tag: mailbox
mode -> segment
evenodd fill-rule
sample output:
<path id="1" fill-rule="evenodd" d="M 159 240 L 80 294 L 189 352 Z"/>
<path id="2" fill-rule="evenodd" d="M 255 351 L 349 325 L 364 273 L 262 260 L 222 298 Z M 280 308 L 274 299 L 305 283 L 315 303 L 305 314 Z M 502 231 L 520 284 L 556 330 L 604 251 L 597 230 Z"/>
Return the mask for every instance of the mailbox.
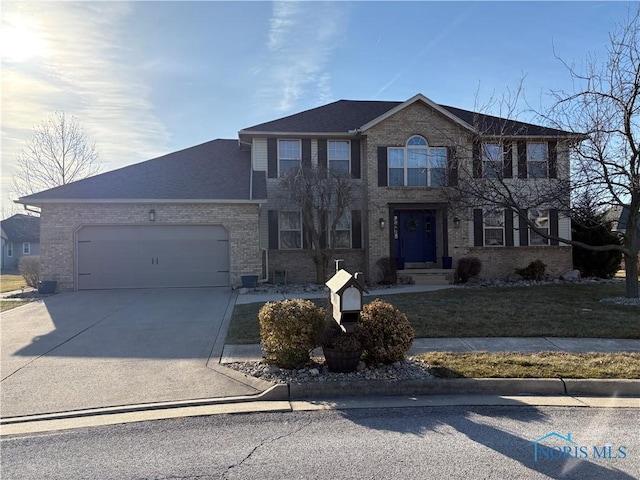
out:
<path id="1" fill-rule="evenodd" d="M 333 309 L 333 318 L 340 326 L 343 331 L 348 332 L 352 331 L 359 319 L 363 301 L 363 292 L 368 292 L 360 282 L 358 278 L 358 274 L 353 275 L 341 268 L 325 285 L 330 289 L 331 302 Z"/>

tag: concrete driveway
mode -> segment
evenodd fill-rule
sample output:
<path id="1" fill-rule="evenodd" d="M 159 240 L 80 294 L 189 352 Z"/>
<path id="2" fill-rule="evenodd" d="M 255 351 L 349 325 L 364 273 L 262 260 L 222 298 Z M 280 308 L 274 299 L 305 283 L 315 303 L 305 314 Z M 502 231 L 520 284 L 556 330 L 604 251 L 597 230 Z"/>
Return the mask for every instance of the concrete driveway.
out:
<path id="1" fill-rule="evenodd" d="M 201 288 L 193 289 L 104 290 L 64 293 L 3 313 L 1 321 L 0 382 L 1 396 L 0 416 L 7 417 L 81 409 L 155 402 L 248 395 L 260 393 L 260 386 L 219 366 L 217 358 L 210 358 L 226 314 L 233 306 L 230 289 Z"/>

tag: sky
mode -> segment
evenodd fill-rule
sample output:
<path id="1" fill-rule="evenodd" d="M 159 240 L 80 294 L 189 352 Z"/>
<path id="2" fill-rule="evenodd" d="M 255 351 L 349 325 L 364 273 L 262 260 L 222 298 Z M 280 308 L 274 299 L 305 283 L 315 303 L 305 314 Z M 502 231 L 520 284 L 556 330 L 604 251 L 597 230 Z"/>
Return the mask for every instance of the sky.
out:
<path id="1" fill-rule="evenodd" d="M 522 79 L 526 102 L 519 103 L 518 120 L 532 121 L 527 105 L 539 110 L 550 103 L 550 90 L 572 90 L 571 78 L 559 58 L 579 67 L 589 55 L 604 61 L 609 34 L 638 3 L 620 2 L 281 2 L 155 1 L 109 2 L 2 1 L 0 36 L 2 62 L 0 202 L 6 207 L 17 155 L 33 134 L 33 128 L 58 110 L 74 117 L 97 147 L 104 172 L 219 138 L 235 138 L 241 129 L 341 99 L 405 101 L 420 92 L 437 103 L 495 114 L 490 100 L 515 90 Z"/>

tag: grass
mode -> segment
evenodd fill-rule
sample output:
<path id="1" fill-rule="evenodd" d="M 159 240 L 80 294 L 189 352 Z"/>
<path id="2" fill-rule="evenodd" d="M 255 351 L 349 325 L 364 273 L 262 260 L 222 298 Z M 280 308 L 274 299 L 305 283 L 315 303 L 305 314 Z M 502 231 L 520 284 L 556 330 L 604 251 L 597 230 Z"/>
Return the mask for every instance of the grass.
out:
<path id="1" fill-rule="evenodd" d="M 13 301 L 7 300 L 0 300 L 0 312 L 3 312 L 26 304 L 30 302 L 25 301 L 21 301 L 17 300 Z"/>
<path id="2" fill-rule="evenodd" d="M 434 375 L 444 378 L 557 378 L 634 379 L 640 378 L 640 353 L 581 353 L 542 352 L 529 354 L 502 352 L 495 353 L 479 352 L 468 353 L 430 352 L 416 356 L 421 360 L 431 366 L 431 370 Z"/>
<path id="3" fill-rule="evenodd" d="M 0 293 L 8 292 L 15 290 L 19 290 L 26 285 L 24 278 L 18 274 L 0 274 Z"/>
<path id="4" fill-rule="evenodd" d="M 463 289 L 451 289 L 432 292 L 386 295 L 380 298 L 391 303 L 407 315 L 414 328 L 416 337 L 506 337 L 510 336 L 527 337 L 535 336 L 605 338 L 640 338 L 640 311 L 637 307 L 598 302 L 602 298 L 624 296 L 624 282 L 606 284 L 552 285 L 525 287 Z M 227 338 L 227 343 L 238 344 L 260 343 L 257 315 L 262 303 L 235 306 Z M 322 299 L 316 302 L 322 305 L 326 302 Z M 376 297 L 368 297 L 369 301 Z"/>

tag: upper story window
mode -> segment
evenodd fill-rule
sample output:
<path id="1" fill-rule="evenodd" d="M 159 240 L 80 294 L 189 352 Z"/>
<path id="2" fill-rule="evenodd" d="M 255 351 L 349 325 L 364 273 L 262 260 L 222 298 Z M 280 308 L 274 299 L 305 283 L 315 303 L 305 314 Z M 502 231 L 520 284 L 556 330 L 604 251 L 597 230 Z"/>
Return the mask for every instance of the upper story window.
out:
<path id="1" fill-rule="evenodd" d="M 483 176 L 486 178 L 499 178 L 503 171 L 503 158 L 501 144 L 499 143 L 482 143 L 482 160 Z"/>
<path id="2" fill-rule="evenodd" d="M 350 171 L 350 142 L 346 140 L 328 140 L 328 167 L 331 172 L 342 173 L 348 174 Z"/>
<path id="3" fill-rule="evenodd" d="M 533 142 L 531 143 L 527 143 L 527 169 L 529 178 L 548 178 L 548 144 L 545 142 Z"/>
<path id="4" fill-rule="evenodd" d="M 293 170 L 300 168 L 301 164 L 301 140 L 278 140 L 278 167 L 279 175 L 281 176 Z"/>
<path id="5" fill-rule="evenodd" d="M 494 209 L 492 210 L 485 210 L 484 213 L 483 223 L 484 227 L 484 246 L 505 246 L 505 232 L 504 209 Z"/>
<path id="6" fill-rule="evenodd" d="M 278 224 L 279 228 L 279 239 L 280 243 L 279 247 L 282 249 L 302 249 L 302 220 L 300 211 L 280 211 Z"/>
<path id="7" fill-rule="evenodd" d="M 529 219 L 535 224 L 537 229 L 546 234 L 549 234 L 549 210 L 542 210 L 532 209 L 528 211 Z M 529 245 L 549 245 L 549 240 L 536 232 L 532 229 L 530 229 L 529 241 Z"/>
<path id="8" fill-rule="evenodd" d="M 29 242 L 23 242 L 23 246 L 22 251 L 23 255 L 30 255 L 31 251 Z"/>
<path id="9" fill-rule="evenodd" d="M 445 186 L 446 174 L 446 161 L 447 153 L 445 147 L 430 147 L 425 139 L 420 136 L 412 136 L 407 142 L 405 147 L 391 147 L 387 149 L 388 161 L 388 186 Z"/>

